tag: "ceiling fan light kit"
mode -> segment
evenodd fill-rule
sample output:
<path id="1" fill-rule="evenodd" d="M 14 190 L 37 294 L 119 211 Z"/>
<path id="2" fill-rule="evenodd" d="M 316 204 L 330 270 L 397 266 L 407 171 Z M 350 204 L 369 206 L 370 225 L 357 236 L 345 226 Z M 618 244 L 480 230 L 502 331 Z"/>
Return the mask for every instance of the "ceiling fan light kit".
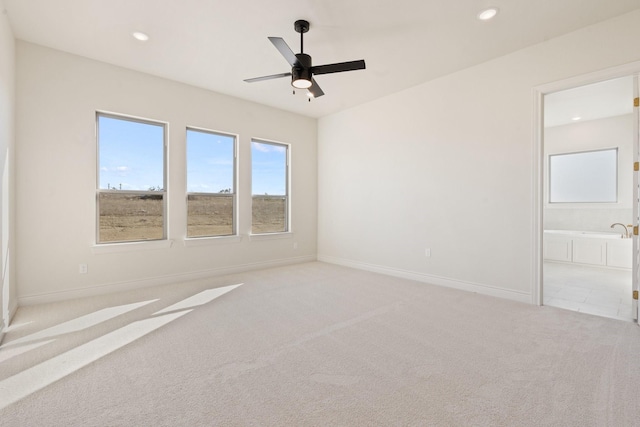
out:
<path id="1" fill-rule="evenodd" d="M 325 74 L 365 69 L 365 61 L 361 60 L 315 66 L 312 65 L 312 59 L 310 55 L 304 53 L 304 42 L 303 37 L 304 33 L 308 32 L 310 27 L 309 22 L 305 20 L 297 20 L 294 24 L 294 28 L 296 32 L 300 33 L 300 53 L 294 54 L 293 52 L 282 38 L 276 37 L 267 37 L 287 61 L 292 68 L 290 73 L 284 73 L 248 79 L 244 80 L 249 83 L 291 76 L 291 83 L 294 88 L 301 89 L 307 89 L 309 98 L 316 98 L 325 94 L 312 76 L 314 75 Z"/>
<path id="2" fill-rule="evenodd" d="M 302 89 L 306 89 L 312 86 L 311 63 L 311 58 L 308 54 L 300 53 L 295 55 L 300 65 L 299 67 L 293 65 L 292 72 L 292 86 L 296 88 Z"/>

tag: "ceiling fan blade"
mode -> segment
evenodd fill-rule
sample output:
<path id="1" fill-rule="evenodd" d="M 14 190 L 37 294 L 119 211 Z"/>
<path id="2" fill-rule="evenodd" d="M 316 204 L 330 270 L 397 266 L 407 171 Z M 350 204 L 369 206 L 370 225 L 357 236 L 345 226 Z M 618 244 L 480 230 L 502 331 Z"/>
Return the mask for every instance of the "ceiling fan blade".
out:
<path id="1" fill-rule="evenodd" d="M 329 64 L 311 67 L 311 72 L 315 75 L 326 74 L 340 72 L 358 70 L 365 69 L 365 60 L 358 60 L 356 61 L 351 61 L 339 63 Z"/>
<path id="2" fill-rule="evenodd" d="M 315 80 L 315 79 L 312 78 L 312 86 L 309 87 L 308 90 L 313 96 L 315 98 L 317 98 L 324 95 L 324 93 L 320 87 Z"/>
<path id="3" fill-rule="evenodd" d="M 289 71 L 288 73 L 284 73 L 278 74 L 259 77 L 254 78 L 246 79 L 244 81 L 249 83 L 279 78 L 290 76 L 292 75 Z"/>
<path id="4" fill-rule="evenodd" d="M 291 66 L 293 67 L 298 61 L 294 53 L 283 39 L 279 37 L 267 37 L 272 43 L 284 57 Z"/>

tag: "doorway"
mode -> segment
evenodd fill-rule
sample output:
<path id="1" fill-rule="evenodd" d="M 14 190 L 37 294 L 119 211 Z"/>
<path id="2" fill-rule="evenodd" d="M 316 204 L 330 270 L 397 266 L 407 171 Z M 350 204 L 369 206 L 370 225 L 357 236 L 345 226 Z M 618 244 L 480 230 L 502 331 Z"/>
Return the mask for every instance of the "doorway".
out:
<path id="1" fill-rule="evenodd" d="M 586 78 L 582 81 L 561 82 L 552 87 L 543 88 L 538 92 L 540 112 L 539 121 L 538 196 L 538 282 L 537 303 L 585 313 L 629 321 L 637 320 L 637 303 L 633 303 L 632 292 L 638 285 L 632 278 L 637 277 L 637 239 L 633 234 L 633 226 L 638 224 L 638 182 L 632 166 L 638 157 L 638 116 L 632 104 L 637 90 L 636 73 L 617 70 Z"/>

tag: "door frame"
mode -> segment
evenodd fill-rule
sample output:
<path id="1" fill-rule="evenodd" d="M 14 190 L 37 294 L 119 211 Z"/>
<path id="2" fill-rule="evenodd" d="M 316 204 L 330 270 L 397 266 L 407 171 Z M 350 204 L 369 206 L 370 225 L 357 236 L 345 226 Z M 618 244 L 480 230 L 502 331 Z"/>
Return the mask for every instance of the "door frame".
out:
<path id="1" fill-rule="evenodd" d="M 541 306 L 543 302 L 543 244 L 544 174 L 544 96 L 552 93 L 622 77 L 635 76 L 634 88 L 640 76 L 640 60 L 631 63 L 557 81 L 534 87 L 532 91 L 533 105 L 533 128 L 532 175 L 533 219 L 532 234 L 533 249 L 532 276 L 532 303 Z M 638 236 L 634 236 L 633 241 L 634 257 L 633 268 L 632 289 L 638 290 L 638 274 L 640 267 L 638 263 Z M 634 108 L 635 121 L 634 132 L 634 149 L 635 161 L 638 161 L 637 133 L 638 113 L 638 108 Z M 634 186 L 633 196 L 636 201 L 634 205 L 634 216 L 638 213 L 636 206 L 640 196 L 638 186 Z M 635 315 L 638 319 L 638 304 L 634 303 Z M 638 220 L 634 217 L 634 225 L 638 225 Z M 634 176 L 634 181 L 637 181 L 637 172 Z"/>

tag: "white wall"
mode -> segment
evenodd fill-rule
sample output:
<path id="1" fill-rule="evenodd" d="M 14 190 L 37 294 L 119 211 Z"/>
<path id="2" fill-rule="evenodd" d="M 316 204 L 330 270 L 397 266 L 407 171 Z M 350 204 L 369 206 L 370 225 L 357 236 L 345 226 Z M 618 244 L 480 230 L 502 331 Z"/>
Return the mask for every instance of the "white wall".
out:
<path id="1" fill-rule="evenodd" d="M 318 143 L 319 167 L 319 259 L 532 302 L 534 201 L 533 87 L 640 59 L 637 43 L 640 38 L 640 12 L 634 12 L 441 78 L 355 108 L 320 119 Z M 425 257 L 425 248 L 431 248 L 431 258 Z"/>
<path id="2" fill-rule="evenodd" d="M 317 120 L 297 115 L 27 43 L 17 41 L 16 205 L 16 270 L 20 303 L 25 304 L 156 284 L 257 267 L 315 259 L 317 244 L 317 170 L 316 157 Z M 94 252 L 96 163 L 95 110 L 108 111 L 169 122 L 169 238 L 174 240 L 173 247 L 109 253 Z M 183 245 L 186 228 L 184 150 L 186 125 L 239 134 L 239 229 L 244 238 L 239 242 L 222 242 L 190 246 Z M 252 136 L 291 144 L 292 166 L 292 238 L 252 241 L 247 236 L 251 223 L 250 141 Z M 88 263 L 88 274 L 78 274 L 79 263 Z"/>
<path id="3" fill-rule="evenodd" d="M 14 147 L 15 76 L 15 41 L 6 14 L 0 13 L 0 269 L 0 332 L 8 323 L 8 319 L 17 307 L 16 288 L 12 275 L 11 261 L 13 257 L 13 188 L 13 181 L 11 165 Z M 4 9 L 4 3 L 0 0 L 0 11 Z"/>
<path id="4" fill-rule="evenodd" d="M 611 204 L 607 203 L 563 203 L 549 204 L 547 195 L 548 185 L 548 168 L 544 173 L 545 180 L 544 191 L 544 229 L 603 231 L 611 231 L 610 224 L 617 222 L 628 224 L 633 224 L 633 211 L 632 207 L 633 191 L 633 114 L 545 128 L 544 134 L 545 168 L 548 167 L 548 156 L 554 154 L 577 152 L 609 148 L 618 148 L 618 203 Z"/>

